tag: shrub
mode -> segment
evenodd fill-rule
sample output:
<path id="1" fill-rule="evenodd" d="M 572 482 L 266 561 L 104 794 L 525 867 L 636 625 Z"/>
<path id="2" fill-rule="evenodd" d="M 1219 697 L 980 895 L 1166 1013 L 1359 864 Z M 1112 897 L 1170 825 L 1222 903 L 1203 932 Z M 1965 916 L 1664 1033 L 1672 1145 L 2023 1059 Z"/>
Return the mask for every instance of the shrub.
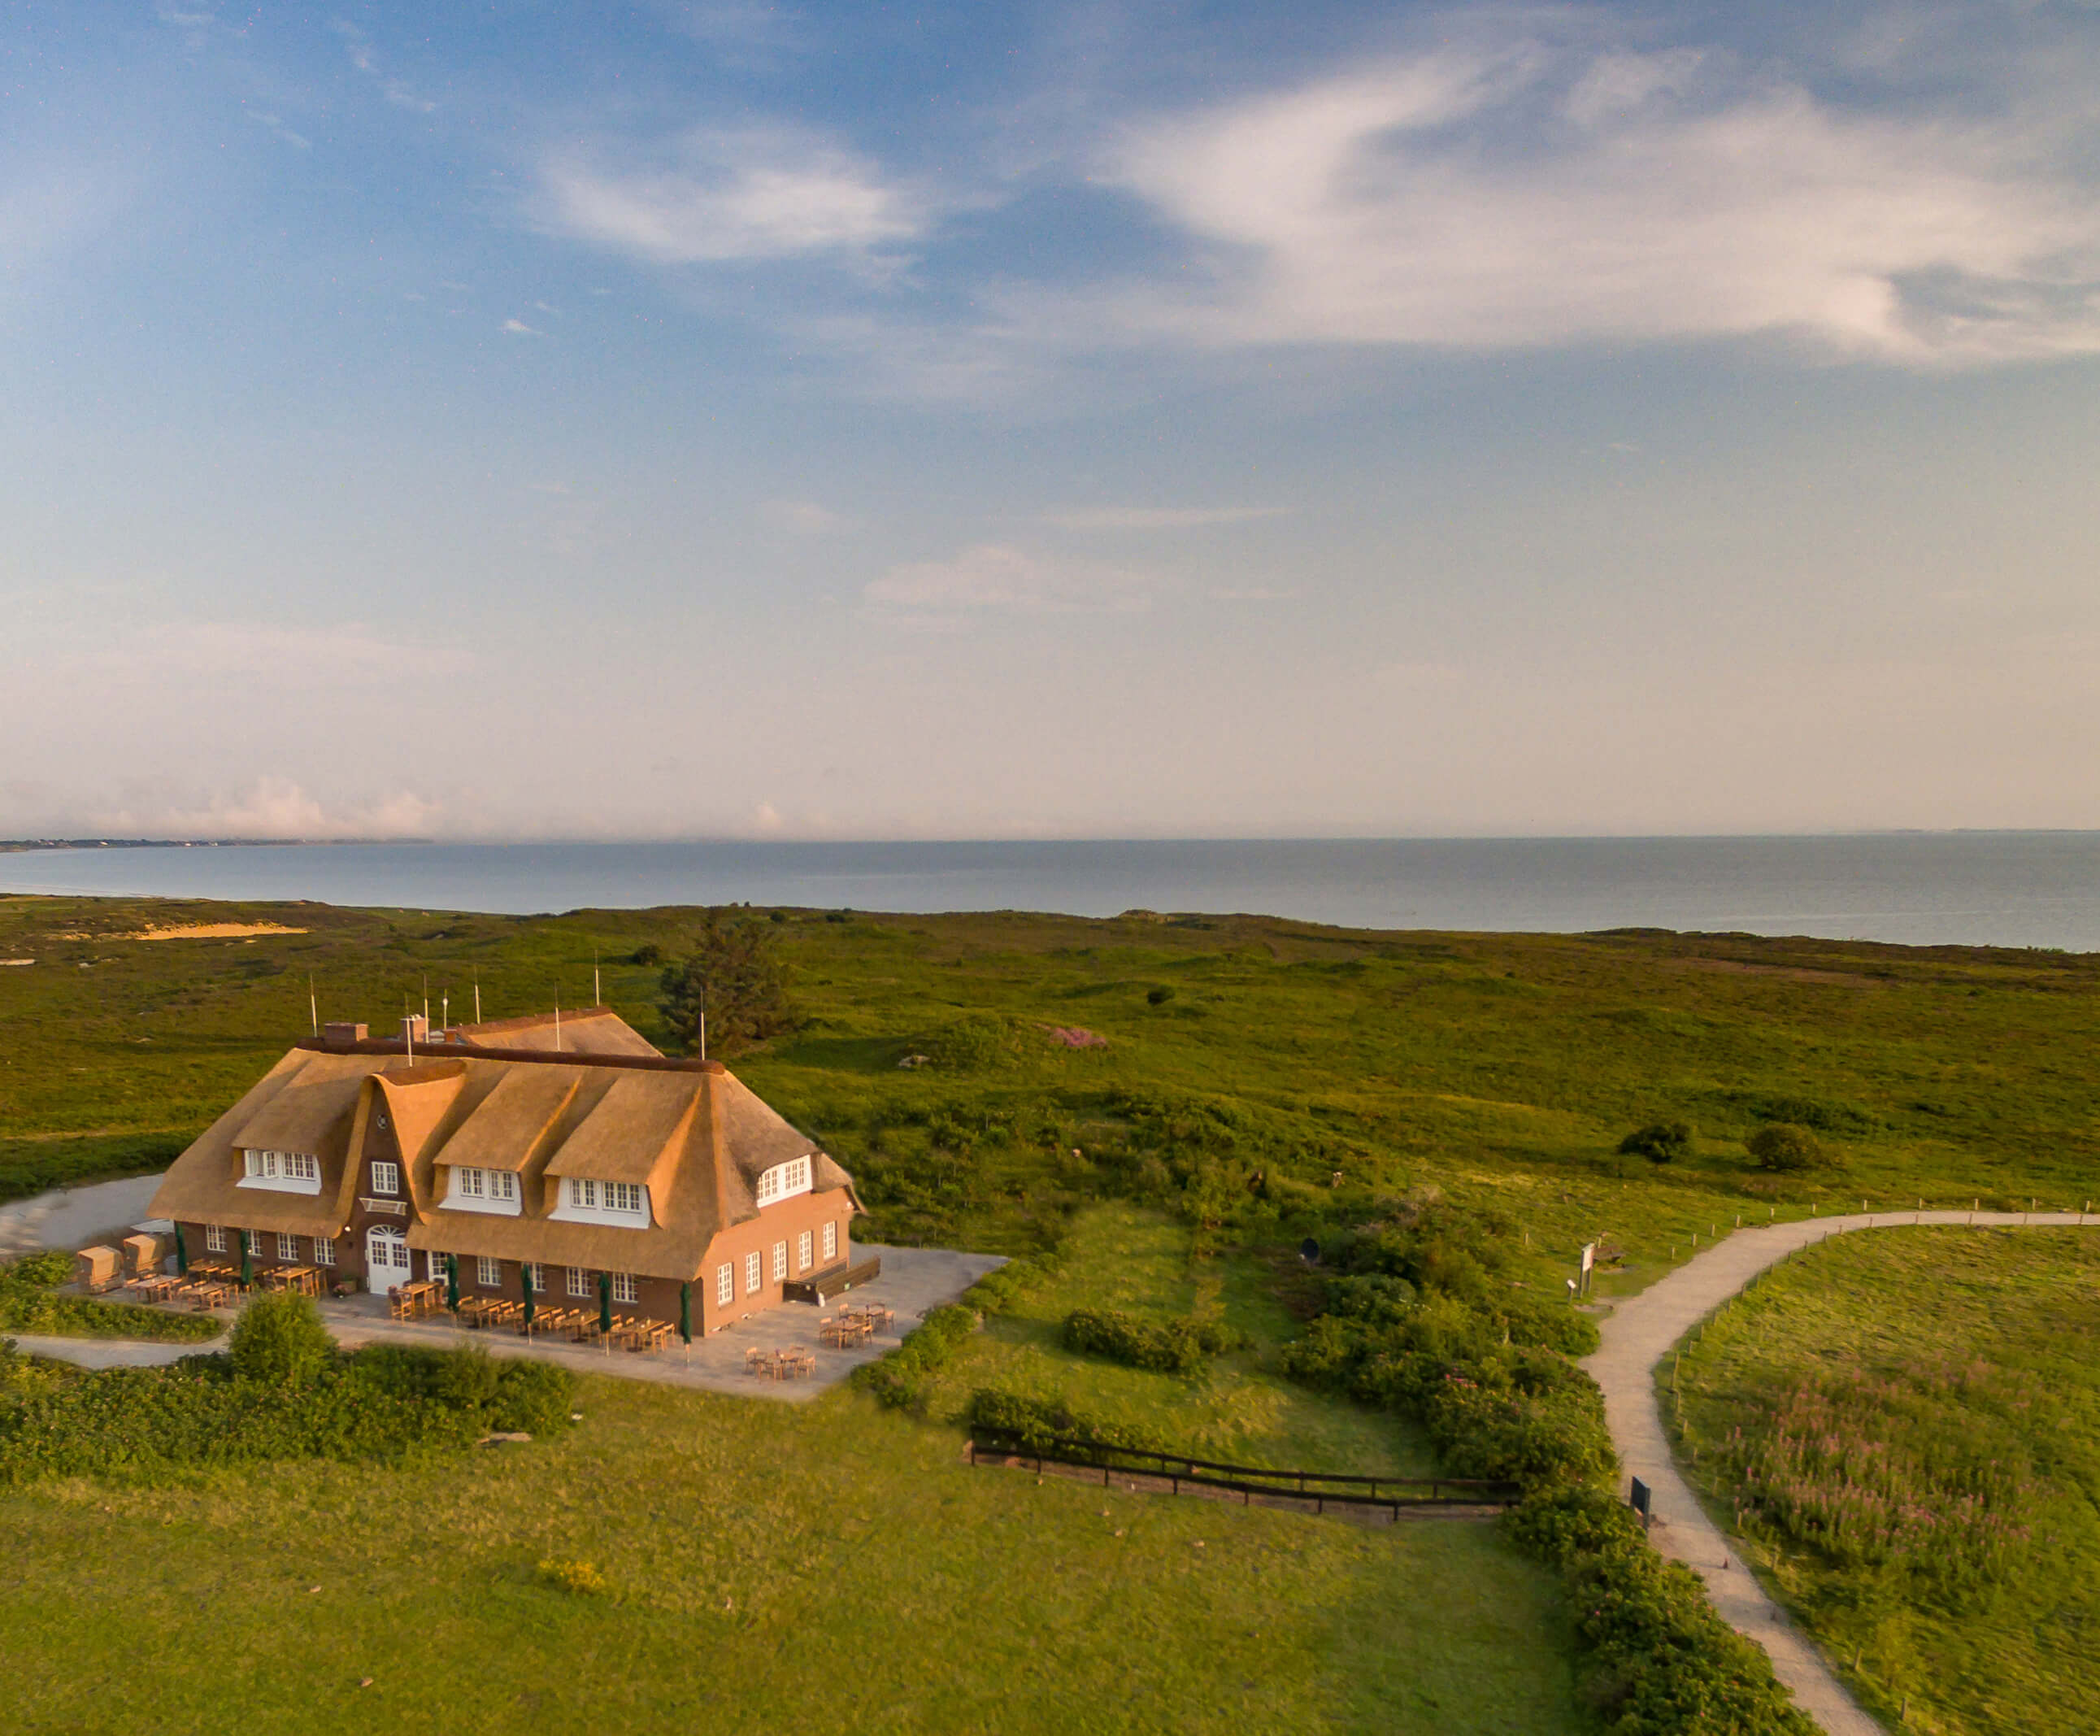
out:
<path id="1" fill-rule="evenodd" d="M 33 1254 L 0 1268 L 0 1330 L 89 1337 L 130 1337 L 175 1341 L 200 1341 L 216 1336 L 222 1328 L 215 1319 L 192 1314 L 171 1314 L 86 1296 L 56 1293 L 56 1287 L 70 1280 L 72 1257 L 61 1251 Z"/>
<path id="2" fill-rule="evenodd" d="M 492 1429 L 543 1434 L 551 1433 L 567 1420 L 574 1406 L 575 1376 L 566 1368 L 536 1360 L 511 1359 L 501 1363 L 486 1419 Z"/>
<path id="3" fill-rule="evenodd" d="M 1103 1448 L 1149 1451 L 1166 1451 L 1165 1441 L 1153 1431 L 1136 1425 L 1106 1423 L 1073 1411 L 1061 1398 L 1030 1398 L 995 1389 L 974 1389 L 966 1411 L 966 1422 L 973 1430 L 997 1431 L 1018 1436 L 1025 1450 L 1047 1451 L 1058 1440 Z"/>
<path id="4" fill-rule="evenodd" d="M 1627 1134 L 1617 1147 L 1621 1154 L 1643 1156 L 1658 1165 L 1691 1157 L 1695 1147 L 1694 1128 L 1683 1120 L 1652 1122 Z"/>
<path id="5" fill-rule="evenodd" d="M 537 1564 L 537 1570 L 545 1582 L 571 1595 L 598 1597 L 606 1595 L 610 1588 L 602 1573 L 589 1562 L 545 1557 Z"/>
<path id="6" fill-rule="evenodd" d="M 1079 1310 L 1070 1314 L 1063 1325 L 1062 1342 L 1068 1349 L 1102 1356 L 1131 1367 L 1185 1376 L 1198 1372 L 1211 1356 L 1237 1348 L 1245 1341 L 1220 1323 L 1182 1319 L 1154 1323 L 1116 1310 Z"/>
<path id="7" fill-rule="evenodd" d="M 1746 1142 L 1749 1154 L 1758 1168 L 1771 1172 L 1795 1172 L 1824 1166 L 1829 1161 L 1824 1148 L 1810 1129 L 1795 1123 L 1774 1122 L 1760 1128 Z"/>
<path id="8" fill-rule="evenodd" d="M 288 1291 L 254 1297 L 244 1308 L 233 1328 L 227 1353 L 233 1372 L 240 1377 L 276 1388 L 301 1388 L 312 1384 L 332 1358 L 335 1345 L 311 1300 L 302 1295 Z"/>
<path id="9" fill-rule="evenodd" d="M 853 1383 L 890 1407 L 924 1410 L 933 1375 L 952 1358 L 956 1348 L 977 1328 L 978 1317 L 972 1309 L 950 1303 L 931 1310 L 893 1351 L 877 1361 L 858 1367 L 850 1377 Z"/>
<path id="10" fill-rule="evenodd" d="M 1146 996 L 1148 1004 L 1155 1007 L 1165 1005 L 1175 998 L 1176 992 L 1172 987 L 1159 986 L 1149 990 Z"/>
<path id="11" fill-rule="evenodd" d="M 662 963 L 664 955 L 661 947 L 655 943 L 646 943 L 636 948 L 629 956 L 628 961 L 633 965 L 642 967 L 655 967 Z"/>

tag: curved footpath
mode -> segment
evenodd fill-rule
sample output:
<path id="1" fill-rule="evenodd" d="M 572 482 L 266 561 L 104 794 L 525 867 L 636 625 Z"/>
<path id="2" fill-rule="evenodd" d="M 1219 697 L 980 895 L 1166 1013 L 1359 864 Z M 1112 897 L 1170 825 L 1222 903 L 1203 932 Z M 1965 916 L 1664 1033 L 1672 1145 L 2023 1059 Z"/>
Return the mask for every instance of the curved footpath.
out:
<path id="1" fill-rule="evenodd" d="M 1599 1323 L 1603 1346 L 1582 1364 L 1603 1390 L 1608 1428 L 1626 1473 L 1646 1482 L 1652 1491 L 1652 1541 L 1660 1551 L 1695 1568 L 1723 1619 L 1766 1648 L 1779 1677 L 1829 1736 L 1882 1736 L 1882 1725 L 1862 1711 L 1807 1639 L 1758 1586 L 1676 1470 L 1664 1429 L 1655 1384 L 1656 1367 L 1691 1328 L 1785 1256 L 1840 1233 L 1922 1225 L 1984 1227 L 2100 1226 L 2100 1218 L 2071 1213 L 2005 1213 L 1927 1211 L 1826 1217 L 1737 1230 L 1637 1295 L 1622 1300 Z"/>

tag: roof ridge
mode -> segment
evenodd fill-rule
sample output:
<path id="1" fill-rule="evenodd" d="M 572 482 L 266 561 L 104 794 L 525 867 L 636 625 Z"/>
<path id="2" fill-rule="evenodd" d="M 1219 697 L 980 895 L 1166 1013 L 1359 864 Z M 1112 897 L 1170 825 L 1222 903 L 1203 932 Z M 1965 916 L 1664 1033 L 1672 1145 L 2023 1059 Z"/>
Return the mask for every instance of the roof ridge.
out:
<path id="1" fill-rule="evenodd" d="M 496 1047 L 432 1041 L 416 1045 L 417 1059 L 496 1060 L 514 1062 L 727 1075 L 727 1069 L 718 1061 L 681 1057 Z M 308 1037 L 297 1040 L 295 1049 L 335 1055 L 384 1055 L 408 1054 L 408 1045 L 398 1037 L 337 1042 L 326 1038 Z"/>

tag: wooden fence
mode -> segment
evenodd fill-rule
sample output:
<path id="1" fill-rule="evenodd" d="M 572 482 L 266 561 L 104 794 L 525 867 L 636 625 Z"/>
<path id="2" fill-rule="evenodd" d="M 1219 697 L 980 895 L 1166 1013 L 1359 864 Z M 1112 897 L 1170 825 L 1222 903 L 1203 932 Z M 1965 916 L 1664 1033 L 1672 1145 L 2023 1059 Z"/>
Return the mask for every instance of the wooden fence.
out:
<path id="1" fill-rule="evenodd" d="M 1314 1512 L 1370 1509 L 1383 1510 L 1396 1519 L 1404 1513 L 1455 1508 L 1507 1507 L 1517 1501 L 1521 1491 L 1512 1482 L 1471 1479 L 1371 1477 L 1247 1466 L 1205 1460 L 1181 1455 L 1111 1447 L 1074 1438 L 1039 1436 L 979 1426 L 972 1429 L 968 1462 L 1008 1462 L 1097 1469 L 1105 1488 L 1116 1476 L 1166 1483 L 1172 1494 L 1192 1490 L 1240 1494 L 1246 1505 L 1255 1498 L 1309 1505 Z"/>

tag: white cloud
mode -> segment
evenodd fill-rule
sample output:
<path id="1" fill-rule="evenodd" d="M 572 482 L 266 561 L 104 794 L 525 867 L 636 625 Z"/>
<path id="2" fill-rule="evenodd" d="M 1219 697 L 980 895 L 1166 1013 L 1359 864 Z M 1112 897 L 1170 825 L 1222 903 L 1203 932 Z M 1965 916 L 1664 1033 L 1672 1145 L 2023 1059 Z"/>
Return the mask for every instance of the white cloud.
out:
<path id="1" fill-rule="evenodd" d="M 521 335 L 545 335 L 541 331 L 514 317 L 505 319 L 501 329 L 505 334 Z"/>
<path id="2" fill-rule="evenodd" d="M 951 612 L 1004 609 L 1035 613 L 1111 612 L 1130 612 L 1147 607 L 1154 582 L 1148 576 L 1124 570 L 1055 561 L 1008 545 L 979 544 L 946 561 L 898 564 L 866 586 L 863 594 L 869 604 L 885 611 Z"/>
<path id="3" fill-rule="evenodd" d="M 388 75 L 382 68 L 368 38 L 354 24 L 340 19 L 333 21 L 332 27 L 344 41 L 352 66 L 373 80 L 388 104 L 418 113 L 434 113 L 438 104 L 424 97 L 403 81 Z"/>
<path id="4" fill-rule="evenodd" d="M 249 117 L 281 141 L 301 150 L 311 149 L 311 140 L 289 127 L 278 114 L 250 109 L 246 111 Z"/>
<path id="5" fill-rule="evenodd" d="M 321 838 L 404 837 L 426 832 L 441 811 L 438 805 L 408 791 L 397 791 L 368 802 L 346 806 L 325 804 L 291 779 L 264 775 L 239 794 L 214 793 L 202 807 L 169 807 L 143 815 L 130 808 L 104 816 L 104 824 L 112 831 L 134 827 L 174 836 Z"/>
<path id="6" fill-rule="evenodd" d="M 1421 55 L 1136 126 L 1113 152 L 1107 178 L 1143 198 L 1207 251 L 1193 289 L 1158 283 L 1068 310 L 1070 329 L 1111 316 L 1131 334 L 1229 345 L 1320 342 L 1499 348 L 1604 339 L 1674 339 L 1774 333 L 1804 334 L 1840 351 L 1908 361 L 1989 360 L 2100 348 L 2100 201 L 2055 160 L 2063 117 L 2018 113 L 1990 122 L 1841 110 L 1796 85 L 1738 74 L 1696 53 L 1599 53 L 1533 40 L 1507 49 Z"/>
<path id="7" fill-rule="evenodd" d="M 1238 506 L 1199 508 L 1157 508 L 1112 506 L 1061 509 L 1041 514 L 1041 522 L 1060 528 L 1079 531 L 1133 531 L 1193 528 L 1239 523 L 1282 515 L 1290 509 L 1269 506 Z"/>
<path id="8" fill-rule="evenodd" d="M 921 235 L 929 220 L 927 201 L 911 187 L 885 179 L 877 165 L 798 129 L 775 127 L 733 130 L 699 130 L 687 132 L 646 161 L 608 161 L 620 152 L 562 151 L 542 164 L 546 218 L 553 227 L 576 237 L 655 262 L 681 264 L 824 255 L 863 256 Z"/>

